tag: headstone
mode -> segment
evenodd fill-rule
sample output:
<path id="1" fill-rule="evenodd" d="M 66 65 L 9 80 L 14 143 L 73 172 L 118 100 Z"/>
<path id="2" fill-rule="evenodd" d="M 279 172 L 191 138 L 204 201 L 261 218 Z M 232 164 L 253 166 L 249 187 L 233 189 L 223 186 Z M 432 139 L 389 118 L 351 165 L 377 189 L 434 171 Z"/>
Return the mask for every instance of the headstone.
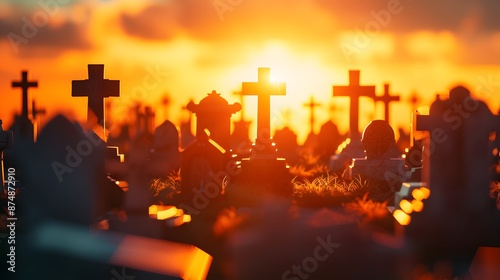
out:
<path id="1" fill-rule="evenodd" d="M 321 106 L 321 104 L 320 103 L 316 103 L 313 96 L 312 97 L 311 95 L 310 100 L 308 103 L 302 104 L 307 107 L 308 107 L 309 111 L 309 125 L 310 123 L 309 135 L 314 135 L 315 115 L 315 107 Z"/>
<path id="2" fill-rule="evenodd" d="M 1 171 L 0 178 L 0 182 L 2 185 L 2 191 L 4 190 L 5 184 L 4 173 L 5 175 L 4 168 L 4 150 L 11 149 L 12 149 L 13 143 L 13 136 L 12 132 L 8 131 L 4 131 L 2 125 L 2 120 L 0 120 L 0 173 Z"/>
<path id="3" fill-rule="evenodd" d="M 241 110 L 241 106 L 238 102 L 231 105 L 214 90 L 197 104 L 191 101 L 186 107 L 186 108 L 197 115 L 196 135 L 201 135 L 206 130 L 208 130 L 211 138 L 226 150 L 230 150 L 230 129 L 231 123 L 230 121 L 231 115 Z"/>
<path id="4" fill-rule="evenodd" d="M 235 204 L 244 203 L 253 204 L 264 195 L 270 195 L 287 196 L 291 195 L 292 187 L 288 175 L 289 174 L 285 159 L 277 157 L 275 148 L 270 137 L 270 95 L 286 95 L 286 83 L 272 83 L 270 80 L 270 68 L 259 68 L 258 73 L 258 82 L 242 82 L 242 94 L 247 95 L 258 95 L 257 134 L 257 138 L 252 148 L 250 157 L 241 159 L 241 163 L 239 168 L 240 172 L 235 178 L 235 182 L 231 184 L 231 194 L 244 200 L 235 199 Z"/>
<path id="5" fill-rule="evenodd" d="M 39 129 L 38 116 L 40 115 L 44 115 L 46 114 L 46 110 L 43 108 L 39 108 L 37 107 L 34 99 L 32 101 L 32 120 L 34 124 L 34 134 L 36 139 L 38 137 Z"/>
<path id="6" fill-rule="evenodd" d="M 241 91 L 232 93 L 239 96 L 240 100 L 241 107 L 240 114 L 240 120 L 233 122 L 234 127 L 231 136 L 231 149 L 238 155 L 245 155 L 249 152 L 251 145 L 249 134 L 249 129 L 251 121 L 245 119 L 244 111 L 245 107 L 244 102 L 244 96 Z"/>
<path id="7" fill-rule="evenodd" d="M 179 134 L 174 124 L 167 120 L 155 129 L 153 146 L 148 165 L 148 172 L 150 173 L 150 177 L 155 178 L 165 178 L 173 172 L 177 172 L 180 167 L 179 138 Z"/>
<path id="8" fill-rule="evenodd" d="M 12 81 L 12 88 L 22 88 L 22 111 L 20 116 L 16 116 L 14 123 L 11 129 L 13 132 L 15 138 L 24 139 L 30 141 L 34 141 L 34 128 L 33 124 L 30 119 L 28 113 L 28 91 L 30 87 L 38 88 L 38 81 L 28 81 L 28 71 L 22 71 L 22 77 L 21 81 Z"/>
<path id="9" fill-rule="evenodd" d="M 104 79 L 104 65 L 100 64 L 88 64 L 88 79 L 84 80 L 76 80 L 72 81 L 72 96 L 77 97 L 88 97 L 88 108 L 87 117 L 89 123 L 95 123 L 103 128 L 102 139 L 106 140 L 105 124 L 104 99 L 108 97 L 118 97 L 120 93 L 120 85 L 118 80 L 114 80 Z"/>
<path id="10" fill-rule="evenodd" d="M 222 191 L 222 184 L 218 177 L 221 172 L 227 174 L 226 168 L 230 155 L 227 151 L 229 150 L 230 140 L 230 121 L 231 115 L 242 109 L 239 103 L 230 104 L 214 90 L 197 104 L 190 102 L 185 108 L 197 114 L 196 137 L 196 141 L 190 145 L 182 152 L 181 159 L 181 174 L 182 182 L 181 191 L 186 202 L 196 204 L 201 199 L 203 205 L 208 204 L 208 198 L 216 198 Z M 205 208 L 198 205 L 193 205 L 196 209 Z"/>
<path id="11" fill-rule="evenodd" d="M 338 147 L 342 141 L 342 137 L 339 132 L 336 124 L 329 120 L 321 126 L 320 131 L 318 135 L 318 142 L 316 147 L 314 153 L 319 156 L 319 163 L 327 164 L 331 156 L 334 155 Z"/>
<path id="12" fill-rule="evenodd" d="M 192 128 L 192 112 L 188 110 L 187 109 L 186 107 L 182 107 L 183 110 L 187 110 L 189 113 L 188 120 L 186 121 L 181 121 L 180 127 L 181 143 L 181 148 L 183 149 L 187 147 L 192 144 L 195 140 L 196 138 L 192 131 L 191 126 Z M 192 98 L 188 104 L 192 102 Z"/>
<path id="13" fill-rule="evenodd" d="M 381 96 L 375 96 L 374 99 L 375 102 L 383 102 L 384 104 L 384 120 L 388 123 L 390 124 L 389 118 L 390 116 L 390 107 L 389 107 L 391 102 L 399 101 L 400 100 L 400 96 L 396 95 L 391 95 L 389 89 L 389 84 L 385 83 L 387 84 L 384 84 L 384 94 Z"/>
<path id="14" fill-rule="evenodd" d="M 392 157 L 392 152 L 395 147 L 395 137 L 393 129 L 386 121 L 380 120 L 374 120 L 368 125 L 363 132 L 361 141 L 366 153 L 366 158 L 354 158 L 349 169 L 349 176 L 351 179 L 359 175 L 363 178 L 379 183 L 383 183 L 388 186 L 388 191 L 393 192 L 398 191 L 402 183 L 409 177 L 405 167 L 405 162 L 403 158 L 396 158 Z"/>
<path id="15" fill-rule="evenodd" d="M 484 243 L 498 241 L 499 228 L 498 223 L 499 215 L 495 205 L 495 201 L 489 197 L 489 188 L 492 177 L 489 172 L 492 154 L 488 144 L 490 133 L 497 130 L 500 124 L 500 117 L 493 115 L 484 102 L 474 99 L 467 88 L 459 86 L 452 89 L 448 99 L 437 99 L 431 106 L 429 116 L 417 115 L 417 130 L 428 131 L 430 137 L 424 140 L 423 165 L 430 170 L 424 180 L 431 190 L 431 194 L 420 216 L 412 217 L 411 233 L 419 237 L 421 244 L 416 244 L 427 257 L 432 260 L 443 259 L 451 262 L 454 273 L 460 277 L 466 274 L 478 245 L 487 245 Z"/>
<path id="16" fill-rule="evenodd" d="M 12 87 L 15 88 L 21 88 L 22 90 L 22 111 L 21 116 L 24 118 L 28 119 L 28 89 L 31 87 L 37 88 L 38 86 L 38 82 L 36 81 L 28 81 L 28 72 L 26 71 L 22 71 L 22 80 L 20 81 L 12 81 Z"/>
<path id="17" fill-rule="evenodd" d="M 291 165 L 298 163 L 299 159 L 299 152 L 298 150 L 299 146 L 297 142 L 297 136 L 288 126 L 276 131 L 272 141 L 276 144 L 277 152 L 277 156 L 280 157 L 285 158 L 288 164 Z"/>
<path id="18" fill-rule="evenodd" d="M 342 172 L 351 164 L 352 158 L 360 158 L 364 157 L 363 147 L 360 140 L 359 125 L 359 98 L 364 97 L 375 98 L 375 86 L 360 86 L 360 70 L 349 70 L 349 86 L 333 86 L 333 96 L 346 96 L 350 98 L 350 115 L 349 120 L 350 124 L 349 128 L 350 140 L 344 149 L 338 155 L 334 155 L 331 157 L 329 167 L 331 171 L 337 173 Z"/>
<path id="19" fill-rule="evenodd" d="M 349 86 L 333 86 L 333 96 L 336 97 L 345 97 L 345 96 L 350 98 L 350 115 L 349 120 L 350 124 L 349 128 L 351 141 L 355 141 L 360 139 L 359 128 L 359 98 L 364 97 L 375 98 L 375 86 L 360 86 L 360 70 L 349 70 Z"/>
<path id="20" fill-rule="evenodd" d="M 259 144 L 270 145 L 271 141 L 270 140 L 270 114 L 271 110 L 270 103 L 270 99 L 271 95 L 286 95 L 286 83 L 272 83 L 270 80 L 270 68 L 258 68 L 258 82 L 242 82 L 242 95 L 257 95 L 258 97 L 257 131 L 257 138 L 256 140 Z"/>

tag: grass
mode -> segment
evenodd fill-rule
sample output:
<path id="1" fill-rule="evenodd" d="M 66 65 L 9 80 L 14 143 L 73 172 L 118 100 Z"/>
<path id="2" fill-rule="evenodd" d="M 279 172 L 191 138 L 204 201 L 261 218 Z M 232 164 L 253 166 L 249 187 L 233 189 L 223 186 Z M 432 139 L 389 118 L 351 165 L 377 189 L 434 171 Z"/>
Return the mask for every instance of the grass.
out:
<path id="1" fill-rule="evenodd" d="M 154 198 L 154 202 L 160 204 L 166 204 L 170 203 L 174 201 L 175 197 L 179 195 L 181 191 L 181 182 L 180 171 L 170 173 L 166 178 L 157 178 L 152 180 L 149 187 L 152 194 Z"/>
<path id="2" fill-rule="evenodd" d="M 352 180 L 346 180 L 336 175 L 327 174 L 315 178 L 311 180 L 297 178 L 293 180 L 293 198 L 297 205 L 307 207 L 323 207 L 340 206 L 350 202 L 355 202 L 359 199 L 363 199 L 362 201 L 372 200 L 376 202 L 383 202 L 390 201 L 393 195 L 390 191 L 388 184 L 384 182 L 363 180 L 360 176 Z"/>

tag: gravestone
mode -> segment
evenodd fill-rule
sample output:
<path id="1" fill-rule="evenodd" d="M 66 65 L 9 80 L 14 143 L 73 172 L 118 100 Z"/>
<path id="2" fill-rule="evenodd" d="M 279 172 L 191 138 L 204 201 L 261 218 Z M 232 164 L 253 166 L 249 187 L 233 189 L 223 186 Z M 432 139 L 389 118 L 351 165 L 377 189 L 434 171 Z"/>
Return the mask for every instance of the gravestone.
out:
<path id="1" fill-rule="evenodd" d="M 403 158 L 395 158 L 391 156 L 395 146 L 395 137 L 393 129 L 386 121 L 380 120 L 374 120 L 364 129 L 361 142 L 365 150 L 366 158 L 354 158 L 349 169 L 349 178 L 352 179 L 359 175 L 363 178 L 379 183 L 387 184 L 389 191 L 394 192 L 399 190 L 401 183 L 407 180 L 409 176 L 405 167 L 405 162 Z"/>
<path id="2" fill-rule="evenodd" d="M 350 104 L 349 129 L 350 141 L 346 147 L 342 151 L 339 155 L 334 155 L 330 160 L 330 170 L 333 172 L 341 172 L 351 164 L 352 158 L 359 158 L 364 157 L 364 154 L 359 131 L 359 98 L 364 97 L 375 98 L 375 86 L 364 86 L 360 85 L 360 70 L 349 70 L 349 85 L 345 86 L 333 86 L 333 97 L 350 97 Z"/>
<path id="3" fill-rule="evenodd" d="M 181 191 L 183 195 L 183 200 L 187 203 L 193 203 L 193 206 L 199 210 L 205 207 L 210 199 L 216 198 L 222 191 L 222 179 L 218 178 L 219 174 L 227 174 L 226 167 L 231 155 L 227 153 L 230 143 L 230 116 L 242 108 L 239 103 L 230 104 L 214 90 L 197 104 L 190 102 L 185 108 L 197 114 L 196 135 L 196 141 L 187 147 L 181 154 Z"/>
<path id="4" fill-rule="evenodd" d="M 309 135 L 314 135 L 315 115 L 315 108 L 321 106 L 321 104 L 320 103 L 316 103 L 313 96 L 311 96 L 309 102 L 304 104 L 303 105 L 309 109 L 309 123 L 310 127 L 309 131 Z"/>
<path id="5" fill-rule="evenodd" d="M 87 118 L 89 124 L 95 124 L 103 128 L 103 132 L 101 136 L 104 141 L 106 141 L 105 112 L 104 99 L 110 97 L 119 97 L 120 93 L 120 84 L 118 80 L 114 80 L 104 79 L 104 64 L 88 64 L 88 79 L 84 80 L 76 80 L 72 81 L 72 97 L 88 97 L 88 107 Z"/>
<path id="6" fill-rule="evenodd" d="M 389 118 L 390 116 L 390 103 L 393 102 L 398 101 L 400 100 L 400 96 L 396 95 L 391 95 L 389 89 L 389 84 L 385 83 L 387 84 L 384 84 L 384 94 L 381 96 L 375 96 L 374 99 L 375 102 L 380 102 L 384 103 L 384 120 L 388 123 L 390 124 Z"/>
<path id="7" fill-rule="evenodd" d="M 36 139 L 38 137 L 39 129 L 38 116 L 40 115 L 44 115 L 46 114 L 46 110 L 43 108 L 38 108 L 34 99 L 32 101 L 32 112 L 31 110 L 32 119 L 34 126 L 34 135 Z"/>
<path id="8" fill-rule="evenodd" d="M 241 110 L 241 106 L 238 102 L 231 105 L 214 90 L 197 104 L 191 101 L 186 107 L 189 111 L 196 114 L 197 118 L 196 135 L 200 135 L 203 131 L 208 130 L 211 138 L 226 150 L 230 150 L 230 125 L 231 125 L 230 121 L 231 115 Z"/>
<path id="9" fill-rule="evenodd" d="M 321 126 L 320 131 L 318 135 L 318 142 L 316 147 L 314 153 L 319 156 L 318 162 L 322 164 L 328 164 L 331 156 L 334 155 L 338 147 L 342 141 L 342 137 L 339 132 L 336 124 L 329 120 Z"/>
<path id="10" fill-rule="evenodd" d="M 277 157 L 275 148 L 270 137 L 270 99 L 271 95 L 286 95 L 286 83 L 272 83 L 270 80 L 270 68 L 258 68 L 258 82 L 242 82 L 242 95 L 257 95 L 258 99 L 257 130 L 257 137 L 253 145 L 250 157 L 241 159 L 240 172 L 235 178 L 235 184 L 232 184 L 234 194 L 243 198 L 257 199 L 263 195 L 268 195 L 289 196 L 292 191 L 291 183 L 288 177 L 288 169 L 285 160 Z"/>
<path id="11" fill-rule="evenodd" d="M 478 245 L 498 246 L 498 235 L 500 231 L 498 224 L 499 215 L 494 202 L 489 195 L 491 158 L 492 154 L 488 144 L 490 133 L 497 130 L 500 124 L 500 117 L 493 115 L 485 103 L 473 98 L 467 88 L 460 86 L 451 89 L 448 99 L 436 99 L 430 108 L 430 115 L 417 115 L 416 130 L 428 131 L 429 138 L 424 139 L 423 166 L 429 170 L 424 179 L 431 190 L 431 194 L 420 216 L 413 217 L 409 228 L 411 234 L 418 236 L 420 252 L 430 262 L 440 259 L 449 260 L 453 267 L 453 272 L 460 277 L 466 273 Z"/>
<path id="12" fill-rule="evenodd" d="M 250 149 L 251 143 L 249 135 L 249 129 L 251 121 L 245 119 L 244 108 L 245 108 L 244 103 L 244 96 L 241 91 L 232 93 L 239 96 L 240 100 L 241 107 L 240 114 L 240 120 L 233 122 L 234 127 L 231 136 L 231 149 L 238 155 L 247 155 Z"/>
<path id="13" fill-rule="evenodd" d="M 2 120 L 0 120 L 0 173 L 1 171 L 0 178 L 0 183 L 2 183 L 2 190 L 3 192 L 5 186 L 4 171 L 4 150 L 11 149 L 12 149 L 13 143 L 13 136 L 12 132 L 8 131 L 4 131 L 2 125 Z"/>
<path id="14" fill-rule="evenodd" d="M 285 158 L 287 163 L 291 165 L 298 163 L 299 159 L 299 146 L 297 142 L 297 136 L 288 126 L 281 129 L 277 130 L 273 138 L 273 142 L 275 143 L 277 151 L 277 156 L 280 157 Z"/>
<path id="15" fill-rule="evenodd" d="M 34 141 L 34 128 L 33 124 L 30 119 L 28 113 L 28 92 L 29 88 L 38 88 L 38 81 L 28 81 L 28 71 L 22 71 L 22 77 L 21 81 L 12 81 L 12 88 L 21 88 L 22 92 L 22 110 L 21 115 L 16 117 L 13 124 L 11 129 L 9 129 L 13 131 L 15 138 L 24 139 L 30 141 Z"/>
<path id="16" fill-rule="evenodd" d="M 167 120 L 155 129 L 153 146 L 148 165 L 148 172 L 150 173 L 150 177 L 155 178 L 165 178 L 173 172 L 177 172 L 180 167 L 179 138 L 179 134 L 174 124 Z"/>
<path id="17" fill-rule="evenodd" d="M 192 144 L 195 140 L 196 138 L 192 131 L 191 126 L 192 128 L 192 113 L 193 112 L 189 111 L 185 106 L 181 109 L 186 110 L 189 112 L 188 120 L 186 121 L 181 121 L 180 125 L 181 145 L 182 150 Z M 193 101 L 192 98 L 189 103 Z"/>

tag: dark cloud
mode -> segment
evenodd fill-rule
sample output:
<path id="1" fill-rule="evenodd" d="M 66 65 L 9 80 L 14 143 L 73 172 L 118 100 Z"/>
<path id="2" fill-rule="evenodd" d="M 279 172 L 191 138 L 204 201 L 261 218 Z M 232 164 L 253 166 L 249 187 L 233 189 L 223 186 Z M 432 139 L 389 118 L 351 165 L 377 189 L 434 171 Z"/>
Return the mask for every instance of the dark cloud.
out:
<path id="1" fill-rule="evenodd" d="M 443 0 L 439 1 L 427 0 L 414 1 L 410 0 L 365 0 L 347 4 L 347 2 L 324 0 L 316 0 L 317 4 L 339 20 L 343 28 L 364 28 L 367 23 L 375 19 L 373 14 L 384 13 L 383 10 L 387 11 L 391 7 L 396 8 L 401 11 L 396 14 L 392 14 L 387 26 L 383 27 L 388 31 L 403 32 L 409 32 L 421 30 L 441 31 L 446 30 L 454 32 L 459 32 L 466 28 L 469 32 L 471 27 L 477 32 L 490 32 L 494 30 L 500 30 L 500 21 L 496 20 L 500 11 L 500 1 L 490 0 Z"/>
<path id="2" fill-rule="evenodd" d="M 28 14 L 19 13 L 8 18 L 10 19 L 0 19 L 0 40 L 6 40 L 10 42 L 14 49 L 20 52 L 28 52 L 34 49 L 49 49 L 52 54 L 60 50 L 65 50 L 72 49 L 85 50 L 93 48 L 91 42 L 86 31 L 87 26 L 83 25 L 79 25 L 70 21 L 64 22 L 58 25 L 51 25 L 51 17 L 47 15 L 46 22 L 35 18 Z"/>

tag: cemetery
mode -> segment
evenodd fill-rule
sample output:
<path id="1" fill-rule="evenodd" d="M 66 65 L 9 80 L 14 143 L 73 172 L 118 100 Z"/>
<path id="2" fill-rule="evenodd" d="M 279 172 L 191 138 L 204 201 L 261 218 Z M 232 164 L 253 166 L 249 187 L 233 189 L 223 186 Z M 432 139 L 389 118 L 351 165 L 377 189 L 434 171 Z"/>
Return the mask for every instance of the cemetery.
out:
<path id="1" fill-rule="evenodd" d="M 499 4 L 452 4 L 393 1 L 349 4 L 332 1 L 118 1 L 8 1 L 0 6 L 0 49 L 6 65 L 0 67 L 0 279 L 150 280 L 159 279 L 215 280 L 266 279 L 296 280 L 317 279 L 500 280 L 500 107 L 494 73 L 499 70 L 498 27 L 491 13 Z M 15 23 L 9 14 L 19 15 L 21 25 Z"/>
<path id="2" fill-rule="evenodd" d="M 28 71 L 22 71 L 22 82 L 12 82 L 12 88 L 22 87 L 22 111 L 10 128 L 0 127 L 0 147 L 3 189 L 2 212 L 5 230 L 12 219 L 20 218 L 15 227 L 19 246 L 7 247 L 15 250 L 14 266 L 21 280 L 41 274 L 58 279 L 71 272 L 78 272 L 78 279 L 105 279 L 110 272 L 146 279 L 306 279 L 406 279 L 407 274 L 416 269 L 423 275 L 439 265 L 446 265 L 449 274 L 461 279 L 480 267 L 480 254 L 500 245 L 500 193 L 496 179 L 499 175 L 491 168 L 499 163 L 492 151 L 498 147 L 490 138 L 500 125 L 500 117 L 494 114 L 464 86 L 452 88 L 447 99 L 439 97 L 431 104 L 428 115 L 416 113 L 412 142 L 414 146 L 401 152 L 396 145 L 395 133 L 389 122 L 389 103 L 399 101 L 399 96 L 390 96 L 388 83 L 383 85 L 384 95 L 377 95 L 374 85 L 360 85 L 360 71 L 349 70 L 349 86 L 333 86 L 333 96 L 350 97 L 349 135 L 342 143 L 336 126 L 331 120 L 323 125 L 318 135 L 313 131 L 315 108 L 321 105 L 312 98 L 303 106 L 310 111 L 309 144 L 300 147 L 292 130 L 274 130 L 277 138 L 275 143 L 270 118 L 272 95 L 286 95 L 286 84 L 270 82 L 270 68 L 259 68 L 257 82 L 242 82 L 240 96 L 257 95 L 257 139 L 248 140 L 248 120 L 235 121 L 232 117 L 244 108 L 241 103 L 230 104 L 221 93 L 214 90 L 196 104 L 192 99 L 185 107 L 196 119 L 195 139 L 182 148 L 178 126 L 166 119 L 159 127 L 153 127 L 154 108 L 134 105 L 136 128 L 121 126 L 126 133 L 114 138 L 107 138 L 105 104 L 107 98 L 120 96 L 120 81 L 104 79 L 104 65 L 88 64 L 88 80 L 73 80 L 71 96 L 88 98 L 88 124 L 79 124 L 59 115 L 50 120 L 35 137 L 34 123 L 40 111 L 32 102 L 33 115 L 29 115 L 29 89 L 38 87 L 37 81 L 28 81 Z M 358 127 L 360 111 L 357 99 L 361 97 L 384 103 L 385 120 L 373 120 L 361 132 Z M 241 125 L 239 134 L 231 133 L 232 123 Z M 409 165 L 407 156 L 420 161 Z M 319 147 L 337 142 L 338 147 Z M 286 143 L 293 148 L 284 153 Z M 11 184 L 14 169 L 16 185 Z M 353 271 L 354 264 L 363 268 Z M 295 157 L 293 164 L 286 156 Z"/>

